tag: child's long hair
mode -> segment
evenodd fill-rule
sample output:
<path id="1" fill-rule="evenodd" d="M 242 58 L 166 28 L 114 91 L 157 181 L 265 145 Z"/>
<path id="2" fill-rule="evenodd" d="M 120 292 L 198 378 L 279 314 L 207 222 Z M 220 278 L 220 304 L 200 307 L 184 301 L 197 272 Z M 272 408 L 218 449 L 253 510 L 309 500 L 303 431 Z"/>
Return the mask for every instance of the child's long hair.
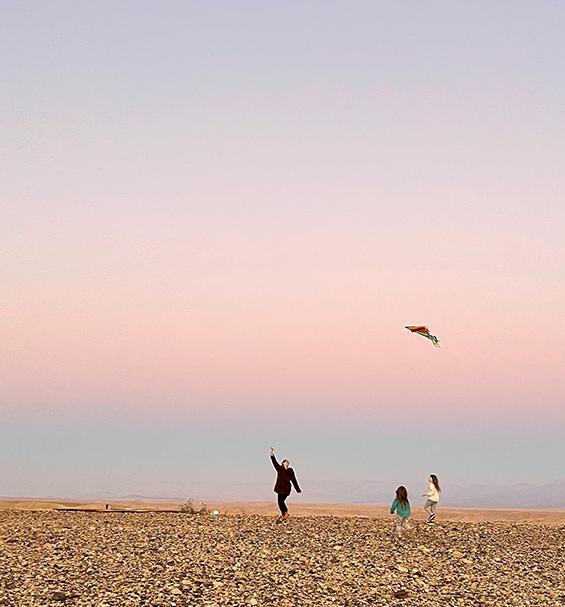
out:
<path id="1" fill-rule="evenodd" d="M 399 486 L 396 491 L 396 498 L 400 503 L 405 508 L 408 502 L 408 498 L 407 489 L 403 486 Z"/>
<path id="2" fill-rule="evenodd" d="M 441 492 L 441 489 L 439 484 L 438 477 L 434 474 L 430 474 L 430 478 L 431 478 L 433 484 L 438 492 Z"/>

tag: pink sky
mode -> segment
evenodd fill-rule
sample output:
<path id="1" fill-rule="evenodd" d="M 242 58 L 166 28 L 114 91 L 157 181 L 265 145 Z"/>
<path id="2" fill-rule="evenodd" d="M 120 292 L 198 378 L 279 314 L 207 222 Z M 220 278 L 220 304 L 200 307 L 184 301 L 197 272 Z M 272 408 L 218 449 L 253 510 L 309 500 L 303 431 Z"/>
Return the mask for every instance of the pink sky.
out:
<path id="1" fill-rule="evenodd" d="M 208 217 L 194 226 L 186 209 L 177 218 L 159 219 L 149 207 L 133 217 L 115 218 L 111 229 L 92 223 L 80 210 L 32 221 L 17 209 L 12 215 L 20 221 L 19 247 L 14 250 L 4 329 L 10 348 L 5 355 L 4 402 L 32 412 L 47 402 L 52 409 L 119 402 L 133 411 L 156 405 L 186 408 L 232 404 L 248 408 L 283 397 L 288 406 L 339 407 L 347 403 L 370 408 L 402 405 L 417 414 L 424 403 L 459 414 L 472 402 L 475 409 L 496 407 L 502 415 L 541 408 L 549 414 L 559 413 L 565 388 L 562 366 L 565 355 L 565 329 L 560 319 L 565 297 L 557 267 L 565 267 L 565 257 L 558 233 L 549 223 L 528 231 L 526 216 L 509 223 L 493 220 L 481 226 L 468 211 L 443 216 L 436 200 L 433 221 L 423 211 L 401 219 L 392 204 L 376 205 L 367 216 L 343 212 L 327 218 L 308 219 L 289 232 L 287 227 L 301 213 L 294 207 L 284 217 L 283 225 L 251 217 L 247 226 L 217 225 Z M 403 329 L 405 324 L 427 322 L 443 343 L 441 351 Z"/>
<path id="2" fill-rule="evenodd" d="M 416 435 L 421 424 L 452 435 L 473 428 L 486 434 L 499 427 L 527 434 L 526 444 L 541 445 L 535 453 L 525 451 L 520 441 L 503 454 L 492 436 L 492 458 L 511 453 L 541 469 L 551 456 L 545 431 L 564 426 L 565 394 L 565 233 L 564 8 L 550 2 L 403 7 L 361 1 L 352 12 L 343 5 L 320 2 L 285 7 L 251 2 L 245 11 L 217 3 L 181 3 L 164 12 L 149 5 L 98 3 L 90 8 L 63 1 L 52 7 L 9 8 L 3 40 L 6 93 L 0 120 L 3 133 L 1 219 L 2 283 L 0 407 L 8 423 L 45 431 L 49 423 L 110 423 L 115 417 L 141 425 L 177 419 L 250 427 L 267 443 L 271 425 L 264 412 L 285 410 L 299 425 L 321 425 L 338 443 L 341 426 L 352 429 L 343 443 L 352 445 L 369 420 Z M 402 327 L 425 322 L 443 343 L 440 350 Z M 298 449 L 304 440 L 290 429 L 284 436 Z"/>

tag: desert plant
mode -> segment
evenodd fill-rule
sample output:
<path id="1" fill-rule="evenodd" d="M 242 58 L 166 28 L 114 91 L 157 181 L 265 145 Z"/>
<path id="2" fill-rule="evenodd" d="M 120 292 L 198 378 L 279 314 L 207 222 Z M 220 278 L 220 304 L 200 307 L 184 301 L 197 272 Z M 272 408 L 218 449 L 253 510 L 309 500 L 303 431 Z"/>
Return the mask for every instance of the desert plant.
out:
<path id="1" fill-rule="evenodd" d="M 206 504 L 201 502 L 197 504 L 192 498 L 188 498 L 180 507 L 180 512 L 187 514 L 194 515 L 204 515 L 209 514 L 209 510 Z"/>

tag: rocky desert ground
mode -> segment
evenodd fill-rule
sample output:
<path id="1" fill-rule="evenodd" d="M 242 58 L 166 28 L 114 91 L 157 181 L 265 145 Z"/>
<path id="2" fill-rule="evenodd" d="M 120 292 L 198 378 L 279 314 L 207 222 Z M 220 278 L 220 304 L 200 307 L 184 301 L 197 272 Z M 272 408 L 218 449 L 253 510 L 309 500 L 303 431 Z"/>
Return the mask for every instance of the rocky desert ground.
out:
<path id="1" fill-rule="evenodd" d="M 384 517 L 296 516 L 280 525 L 272 515 L 193 515 L 174 513 L 64 512 L 60 511 L 2 510 L 0 514 L 0 605 L 19 607 L 49 606 L 120 607 L 137 606 L 160 607 L 232 607 L 369 606 L 484 607 L 488 606 L 545 607 L 565 605 L 565 525 L 532 523 L 439 521 L 434 528 L 414 519 L 411 531 L 401 538 L 391 535 L 392 521 Z"/>

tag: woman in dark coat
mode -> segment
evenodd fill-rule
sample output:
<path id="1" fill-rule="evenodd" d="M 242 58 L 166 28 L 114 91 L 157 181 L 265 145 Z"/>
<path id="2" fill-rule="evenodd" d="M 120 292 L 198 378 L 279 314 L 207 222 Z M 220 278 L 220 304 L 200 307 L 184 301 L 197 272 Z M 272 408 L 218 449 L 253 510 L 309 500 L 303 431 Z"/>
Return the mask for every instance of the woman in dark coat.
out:
<path id="1" fill-rule="evenodd" d="M 274 467 L 277 472 L 277 478 L 274 490 L 278 497 L 278 504 L 281 514 L 281 519 L 287 519 L 289 515 L 285 501 L 291 493 L 291 483 L 297 492 L 301 494 L 301 490 L 299 486 L 293 469 L 289 467 L 289 461 L 285 458 L 281 464 L 278 463 L 274 454 L 274 449 L 270 448 L 270 457 Z"/>

